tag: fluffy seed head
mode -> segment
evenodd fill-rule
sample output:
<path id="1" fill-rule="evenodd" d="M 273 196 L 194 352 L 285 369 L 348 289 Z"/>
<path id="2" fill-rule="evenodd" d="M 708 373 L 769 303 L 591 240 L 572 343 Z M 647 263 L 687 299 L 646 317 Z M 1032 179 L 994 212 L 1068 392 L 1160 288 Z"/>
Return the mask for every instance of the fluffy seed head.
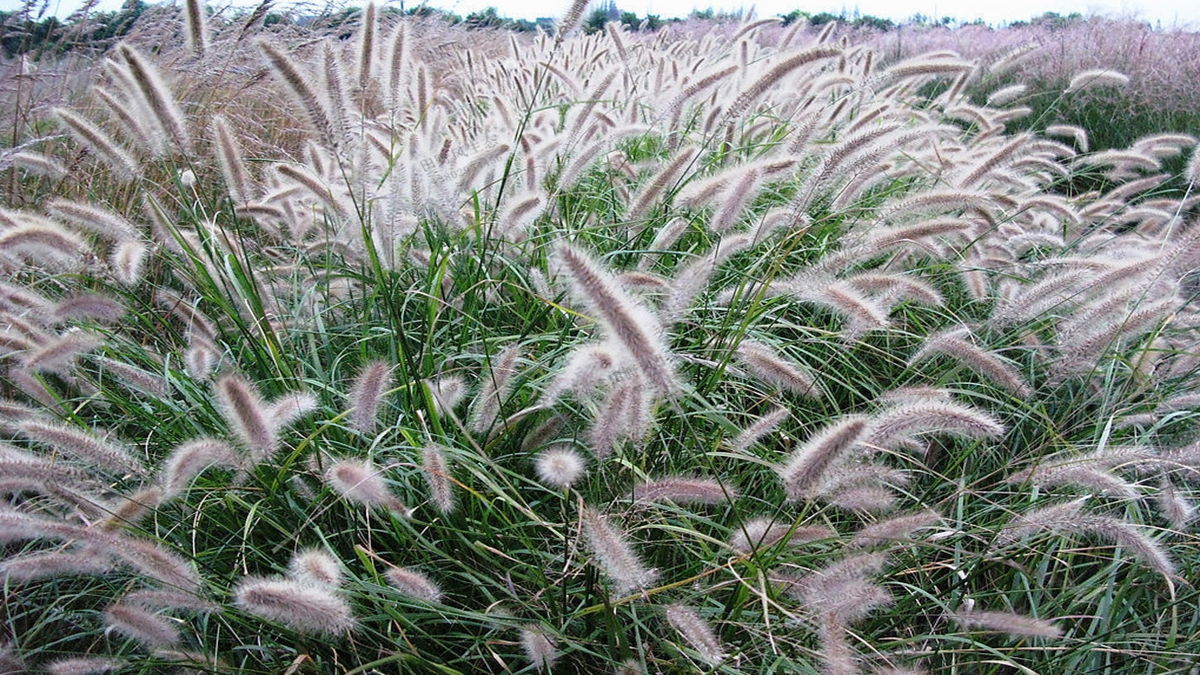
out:
<path id="1" fill-rule="evenodd" d="M 667 607 L 665 611 L 665 616 L 668 622 L 691 647 L 695 650 L 702 661 L 711 666 L 717 666 L 725 659 L 726 655 L 719 640 L 706 622 L 700 616 L 698 612 L 690 607 L 680 604 L 674 604 Z"/>
<path id="2" fill-rule="evenodd" d="M 577 28 L 583 19 L 584 13 L 589 4 L 589 0 L 573 0 L 567 10 L 561 18 L 555 22 L 555 26 L 556 42 L 561 42 L 566 35 Z"/>
<path id="3" fill-rule="evenodd" d="M 351 417 L 351 426 L 362 434 L 372 434 L 377 423 L 378 409 L 383 394 L 392 384 L 390 365 L 382 361 L 372 361 L 364 366 L 355 381 L 350 396 L 354 411 Z"/>
<path id="4" fill-rule="evenodd" d="M 628 295 L 613 278 L 585 253 L 564 243 L 557 248 L 557 258 L 561 271 L 566 275 L 577 298 L 600 319 L 606 331 L 637 365 L 646 381 L 657 393 L 666 395 L 678 389 L 676 377 L 670 362 L 668 351 L 661 335 L 661 325 L 648 310 Z"/>
<path id="5" fill-rule="evenodd" d="M 116 321 L 122 317 L 126 310 L 125 306 L 113 299 L 102 295 L 86 293 L 66 297 L 55 305 L 52 311 L 53 318 L 57 321 L 77 319 L 92 320 L 104 323 Z"/>
<path id="6" fill-rule="evenodd" d="M 127 44 L 121 44 L 118 48 L 118 52 L 129 68 L 129 72 L 137 86 L 145 103 L 154 115 L 154 123 L 163 131 L 164 135 L 183 149 L 189 148 L 190 143 L 185 116 L 163 81 L 156 67 L 149 61 L 145 59 L 139 51 Z"/>
<path id="7" fill-rule="evenodd" d="M 111 257 L 111 265 L 118 282 L 130 286 L 136 285 L 141 281 L 143 269 L 148 250 L 145 245 L 136 241 L 128 240 L 120 243 L 114 247 Z"/>
<path id="8" fill-rule="evenodd" d="M 1002 531 L 997 541 L 1001 545 L 1011 543 L 1024 536 L 1047 530 L 1060 534 L 1091 533 L 1106 539 L 1123 548 L 1155 571 L 1167 577 L 1174 576 L 1176 572 L 1174 563 L 1162 546 L 1134 524 L 1110 516 L 1084 511 L 1082 507 L 1087 497 L 1076 500 L 1041 508 L 1020 516 Z"/>
<path id="9" fill-rule="evenodd" d="M 790 499 L 803 499 L 819 481 L 826 470 L 861 441 L 867 430 L 867 419 L 860 417 L 849 417 L 826 427 L 792 454 L 784 465 L 777 469 Z"/>
<path id="10" fill-rule="evenodd" d="M 997 90 L 989 94 L 987 98 L 987 105 L 996 107 L 1005 105 L 1014 101 L 1023 96 L 1028 89 L 1028 86 L 1023 84 L 1015 84 Z"/>
<path id="11" fill-rule="evenodd" d="M 327 588 L 306 584 L 290 579 L 271 579 L 250 577 L 240 582 L 234 590 L 234 602 L 238 608 L 250 614 L 287 625 L 301 632 L 315 634 L 344 634 L 353 630 L 355 623 L 349 604 Z"/>
<path id="12" fill-rule="evenodd" d="M 624 440 L 637 441 L 645 437 L 651 424 L 650 407 L 651 403 L 645 390 L 634 377 L 612 387 L 599 408 L 588 432 L 588 440 L 592 453 L 599 459 L 607 458 Z"/>
<path id="13" fill-rule="evenodd" d="M 368 2 L 363 17 L 359 46 L 358 73 L 358 88 L 360 92 L 365 92 L 370 84 L 373 63 L 375 62 L 375 39 L 377 27 L 376 23 L 377 7 L 375 2 Z"/>
<path id="14" fill-rule="evenodd" d="M 454 510 L 455 502 L 449 466 L 445 458 L 443 449 L 435 445 L 430 445 L 422 450 L 422 470 L 430 493 L 431 501 L 442 514 L 449 514 Z"/>
<path id="15" fill-rule="evenodd" d="M 826 45 L 822 45 L 794 53 L 780 60 L 742 91 L 725 112 L 724 119 L 736 120 L 764 93 L 785 77 L 802 67 L 814 62 L 842 54 L 842 49 Z"/>
<path id="16" fill-rule="evenodd" d="M 724 486 L 716 480 L 684 477 L 668 477 L 660 480 L 644 483 L 634 487 L 633 496 L 635 500 L 643 502 L 653 502 L 670 501 L 680 504 L 721 504 L 730 502 L 737 497 L 732 487 Z"/>
<path id="17" fill-rule="evenodd" d="M 465 397 L 466 393 L 466 383 L 463 377 L 455 375 L 449 375 L 427 380 L 424 383 L 428 386 L 433 399 L 436 412 L 441 417 L 452 415 L 454 410 Z"/>
<path id="18" fill-rule="evenodd" d="M 48 675 L 101 675 L 120 669 L 125 663 L 116 659 L 100 657 L 80 657 L 63 659 L 54 661 L 44 666 Z"/>
<path id="19" fill-rule="evenodd" d="M 869 442 L 882 447 L 890 447 L 893 443 L 919 434 L 946 433 L 970 439 L 1002 436 L 1005 428 L 993 417 L 973 408 L 948 401 L 927 401 L 895 406 L 881 413 L 873 423 Z"/>
<path id="20" fill-rule="evenodd" d="M 70 525 L 57 519 L 44 518 L 21 512 L 9 507 L 0 507 L 0 544 L 5 544 L 36 539 L 86 539 L 91 532 L 81 527 Z"/>
<path id="21" fill-rule="evenodd" d="M 1183 531 L 1196 515 L 1196 507 L 1181 495 L 1170 481 L 1164 479 L 1160 484 L 1159 490 L 1156 494 L 1156 501 L 1164 515 L 1173 527 Z"/>
<path id="22" fill-rule="evenodd" d="M 1055 625 L 1047 621 L 1017 614 L 1006 612 L 978 611 L 961 611 L 951 615 L 952 620 L 968 629 L 981 629 L 1007 633 L 1014 636 L 1027 637 L 1058 638 L 1062 636 L 1062 630 Z"/>
<path id="23" fill-rule="evenodd" d="M 160 398 L 168 398 L 172 395 L 173 389 L 166 379 L 158 375 L 127 363 L 106 357 L 99 357 L 98 361 L 103 367 L 104 371 L 130 389 Z"/>
<path id="24" fill-rule="evenodd" d="M 113 570 L 113 562 L 108 556 L 96 555 L 94 551 L 54 551 L 20 555 L 8 558 L 0 566 L 0 581 L 16 586 L 24 582 L 53 577 L 76 575 L 97 575 L 106 574 Z"/>
<path id="25" fill-rule="evenodd" d="M 799 579 L 787 583 L 786 591 L 797 598 L 813 612 L 839 626 L 845 626 L 866 617 L 871 611 L 892 601 L 892 596 L 870 578 L 879 573 L 886 561 L 885 555 L 877 554 L 852 556 L 832 563 L 824 568 Z"/>
<path id="26" fill-rule="evenodd" d="M 165 586 L 193 593 L 198 593 L 201 585 L 199 573 L 191 562 L 179 555 L 151 541 L 119 534 L 96 533 L 89 538 L 104 553 L 123 562 L 147 577 Z"/>
<path id="27" fill-rule="evenodd" d="M 757 420 L 747 427 L 733 440 L 729 444 L 730 451 L 735 453 L 744 452 L 759 440 L 772 432 L 791 415 L 790 411 L 783 407 L 777 407 L 768 414 Z"/>
<path id="28" fill-rule="evenodd" d="M 1076 92 L 1088 88 L 1108 86 L 1121 87 L 1129 84 L 1129 77 L 1116 71 L 1104 69 L 1085 70 L 1077 74 L 1071 79 L 1064 93 Z"/>
<path id="29" fill-rule="evenodd" d="M 619 664 L 616 675 L 646 675 L 646 669 L 642 667 L 641 663 L 635 659 L 629 659 Z"/>
<path id="30" fill-rule="evenodd" d="M 119 527 L 125 525 L 135 524 L 161 503 L 163 493 L 160 487 L 152 486 L 137 491 L 133 494 L 119 497 L 110 508 L 109 514 L 100 524 L 105 527 Z"/>
<path id="31" fill-rule="evenodd" d="M 540 627 L 533 625 L 527 625 L 520 629 L 522 647 L 527 657 L 540 671 L 549 671 L 554 662 L 558 657 L 558 651 L 554 642 Z"/>
<path id="32" fill-rule="evenodd" d="M 242 149 L 227 121 L 221 115 L 214 115 L 211 125 L 215 152 L 228 194 L 237 205 L 247 204 L 257 196 L 257 191 L 246 170 L 242 157 Z"/>
<path id="33" fill-rule="evenodd" d="M 202 0 L 185 0 L 184 9 L 185 27 L 189 49 L 197 56 L 203 56 L 208 46 L 207 18 Z"/>
<path id="34" fill-rule="evenodd" d="M 132 180 L 140 174 L 140 166 L 126 150 L 118 145 L 106 134 L 88 120 L 64 108 L 56 108 L 52 112 L 62 125 L 80 142 L 87 146 L 107 164 L 118 179 L 127 181 Z"/>
<path id="35" fill-rule="evenodd" d="M 388 582 L 401 593 L 431 603 L 437 603 L 441 602 L 443 594 L 439 586 L 424 574 L 411 568 L 392 568 L 385 573 Z"/>
<path id="36" fill-rule="evenodd" d="M 128 593 L 122 597 L 122 604 L 148 610 L 171 609 L 184 609 L 200 613 L 211 613 L 221 611 L 221 606 L 215 603 L 188 592 L 148 588 L 144 588 Z"/>
<path id="37" fill-rule="evenodd" d="M 909 360 L 910 365 L 918 363 L 937 353 L 945 354 L 954 358 L 984 377 L 1018 395 L 1023 396 L 1029 395 L 1031 390 L 1024 378 L 1014 365 L 988 350 L 978 347 L 967 338 L 969 332 L 958 330 L 940 332 L 928 337 L 921 348 Z"/>
<path id="38" fill-rule="evenodd" d="M 570 359 L 555 377 L 544 393 L 542 403 L 547 406 L 564 393 L 570 391 L 583 393 L 592 389 L 601 381 L 613 373 L 621 361 L 620 346 L 602 343 L 581 346 L 573 351 Z"/>
<path id="39" fill-rule="evenodd" d="M 564 489 L 574 484 L 583 474 L 586 468 L 586 462 L 583 456 L 568 445 L 560 445 L 543 451 L 538 456 L 535 462 L 535 470 L 540 480 L 544 483 L 553 487 Z"/>
<path id="40" fill-rule="evenodd" d="M 140 236 L 138 229 L 122 216 L 102 208 L 68 199 L 55 199 L 47 205 L 47 210 L 50 215 L 63 220 L 81 230 L 99 235 L 111 242 L 116 242 L 137 240 Z"/>
<path id="41" fill-rule="evenodd" d="M 79 355 L 92 351 L 103 344 L 103 338 L 96 334 L 78 330 L 71 330 L 25 353 L 22 360 L 24 367 L 31 371 L 69 375 Z"/>
<path id="42" fill-rule="evenodd" d="M 13 166 L 35 175 L 40 175 L 55 179 L 63 177 L 67 172 L 65 167 L 55 159 L 35 152 L 22 151 L 8 154 L 6 158 Z"/>
<path id="43" fill-rule="evenodd" d="M 812 376 L 802 370 L 799 365 L 790 362 L 782 358 L 771 348 L 764 344 L 749 340 L 743 340 L 737 350 L 737 356 L 740 362 L 757 377 L 767 383 L 798 394 L 808 396 L 818 395 L 820 390 Z"/>
<path id="44" fill-rule="evenodd" d="M 203 339 L 193 339 L 190 345 L 184 353 L 184 363 L 189 375 L 197 381 L 204 381 L 209 378 L 220 359 L 220 355 L 212 345 Z"/>
<path id="45" fill-rule="evenodd" d="M 1025 536 L 1048 530 L 1069 531 L 1087 522 L 1088 515 L 1081 510 L 1086 497 L 1072 501 L 1040 508 L 1020 515 L 1005 527 L 997 541 L 1001 545 L 1010 544 Z"/>
<path id="46" fill-rule="evenodd" d="M 57 451 L 85 462 L 98 465 L 117 473 L 143 473 L 144 469 L 139 461 L 125 448 L 79 429 L 67 425 L 35 419 L 29 419 L 20 423 L 17 428 L 23 435 L 37 442 L 49 445 Z"/>
<path id="47" fill-rule="evenodd" d="M 327 97 L 323 96 L 310 84 L 312 78 L 306 76 L 294 63 L 291 58 L 268 41 L 259 39 L 258 45 L 266 57 L 271 68 L 287 87 L 291 96 L 299 105 L 313 127 L 329 145 L 335 147 L 339 145 L 337 134 L 334 132 L 333 117 L 328 104 Z"/>
<path id="48" fill-rule="evenodd" d="M 326 473 L 326 479 L 333 490 L 349 501 L 369 507 L 384 507 L 405 515 L 408 511 L 393 495 L 382 477 L 379 469 L 369 462 L 358 460 L 342 460 L 331 465 Z"/>
<path id="49" fill-rule="evenodd" d="M 218 398 L 222 405 L 225 417 L 238 439 L 256 461 L 260 461 L 274 453 L 278 443 L 277 435 L 270 424 L 266 407 L 259 394 L 251 384 L 238 375 L 228 375 L 219 379 L 216 384 Z"/>
<path id="50" fill-rule="evenodd" d="M 339 562 L 331 555 L 324 550 L 316 549 L 306 549 L 295 554 L 289 564 L 289 573 L 292 580 L 305 584 L 334 588 L 340 587 L 342 581 L 342 574 Z"/>
<path id="51" fill-rule="evenodd" d="M 777 523 L 772 518 L 761 517 L 748 520 L 740 527 L 735 529 L 729 540 L 730 546 L 739 553 L 749 553 L 756 549 L 777 546 L 786 536 L 788 545 L 796 545 L 811 541 L 835 537 L 836 533 L 825 527 L 794 527 L 785 523 Z"/>
<path id="52" fill-rule="evenodd" d="M 491 359 L 490 365 L 481 376 L 482 385 L 470 409 L 470 428 L 477 434 L 486 433 L 494 424 L 498 416 L 502 402 L 510 389 L 520 351 L 516 345 L 512 345 L 502 350 Z"/>
<path id="53" fill-rule="evenodd" d="M 319 408 L 319 401 L 315 395 L 308 392 L 291 392 L 282 395 L 273 400 L 267 405 L 265 410 L 268 423 L 271 428 L 277 431 L 285 428 Z"/>
<path id="54" fill-rule="evenodd" d="M 657 571 L 645 567 L 623 533 L 609 522 L 605 516 L 589 507 L 585 507 L 581 514 L 582 532 L 596 565 L 614 583 L 614 592 L 619 595 L 625 595 L 637 589 L 643 589 L 651 585 L 657 577 Z"/>
<path id="55" fill-rule="evenodd" d="M 44 267 L 54 267 L 69 268 L 75 264 L 84 248 L 84 242 L 78 237 L 64 228 L 47 221 L 24 224 L 0 232 L 0 252 L 14 258 L 27 260 Z"/>
<path id="56" fill-rule="evenodd" d="M 874 523 L 864 527 L 851 539 L 850 545 L 857 547 L 869 547 L 904 540 L 915 530 L 935 527 L 940 521 L 940 515 L 932 510 L 896 517 Z"/>
<path id="57" fill-rule="evenodd" d="M 136 640 L 146 647 L 153 648 L 171 647 L 179 642 L 179 636 L 177 630 L 167 618 L 143 609 L 123 604 L 116 604 L 108 608 L 105 614 L 105 623 L 109 630 L 115 631 Z"/>

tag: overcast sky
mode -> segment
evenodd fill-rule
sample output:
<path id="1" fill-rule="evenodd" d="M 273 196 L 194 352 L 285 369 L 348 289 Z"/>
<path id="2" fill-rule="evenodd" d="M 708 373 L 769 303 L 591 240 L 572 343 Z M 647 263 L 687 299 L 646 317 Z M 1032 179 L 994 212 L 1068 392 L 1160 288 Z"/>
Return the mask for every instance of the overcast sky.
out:
<path id="1" fill-rule="evenodd" d="M 734 11 L 755 7 L 758 16 L 768 16 L 800 9 L 813 13 L 824 11 L 850 15 L 857 13 L 902 21 L 918 13 L 928 17 L 949 17 L 966 22 L 979 18 L 992 23 L 1025 20 L 1049 11 L 1118 17 L 1134 17 L 1167 28 L 1200 29 L 1200 0 L 1005 0 L 997 2 L 981 2 L 975 0 L 618 0 L 618 7 L 642 16 L 656 14 L 663 18 L 687 16 L 694 8 Z M 462 15 L 490 6 L 497 7 L 501 15 L 519 19 L 561 15 L 568 3 L 564 1 L 530 0 L 428 0 L 429 5 L 451 10 Z M 79 6 L 81 0 L 50 0 L 50 11 L 64 17 Z M 13 10 L 21 5 L 21 0 L 0 0 L 0 9 Z M 100 9 L 117 9 L 122 0 L 101 0 Z M 210 1 L 210 5 L 217 7 L 228 4 L 231 0 Z M 250 0 L 232 0 L 239 4 L 258 4 Z M 414 0 L 406 0 L 408 8 L 421 3 Z M 275 0 L 278 5 L 285 5 L 287 0 Z M 399 0 L 392 0 L 391 5 L 399 6 Z M 604 0 L 593 0 L 598 7 Z"/>

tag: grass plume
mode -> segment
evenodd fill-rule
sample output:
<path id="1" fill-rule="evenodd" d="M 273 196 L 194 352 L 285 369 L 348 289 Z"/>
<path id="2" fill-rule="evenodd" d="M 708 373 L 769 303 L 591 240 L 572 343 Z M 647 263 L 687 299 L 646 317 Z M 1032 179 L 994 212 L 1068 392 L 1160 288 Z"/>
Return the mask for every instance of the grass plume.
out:
<path id="1" fill-rule="evenodd" d="M 304 584 L 295 580 L 248 577 L 238 584 L 234 591 L 234 602 L 239 609 L 252 615 L 289 626 L 303 633 L 322 634 L 344 634 L 353 630 L 356 625 L 349 604 L 329 590 Z"/>
<path id="2" fill-rule="evenodd" d="M 661 337 L 661 326 L 651 313 L 632 298 L 587 254 L 565 243 L 557 248 L 557 259 L 577 298 L 599 317 L 608 333 L 624 348 L 626 356 L 635 362 L 649 385 L 657 392 L 664 395 L 674 392 L 678 386 L 668 350 Z"/>
<path id="3" fill-rule="evenodd" d="M 613 592 L 619 596 L 628 594 L 633 591 L 647 588 L 657 579 L 657 572 L 646 567 L 628 541 L 626 535 L 609 522 L 609 518 L 588 506 L 582 510 L 580 517 L 583 535 L 595 563 L 613 584 Z"/>

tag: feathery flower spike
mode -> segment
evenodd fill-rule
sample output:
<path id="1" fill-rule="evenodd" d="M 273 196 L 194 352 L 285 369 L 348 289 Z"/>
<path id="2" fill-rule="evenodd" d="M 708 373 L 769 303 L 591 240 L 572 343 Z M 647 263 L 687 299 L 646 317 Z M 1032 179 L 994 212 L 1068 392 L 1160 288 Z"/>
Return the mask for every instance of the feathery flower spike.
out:
<path id="1" fill-rule="evenodd" d="M 674 604 L 667 607 L 665 611 L 665 616 L 668 622 L 695 651 L 702 661 L 711 666 L 717 666 L 726 659 L 726 654 L 718 638 L 709 626 L 693 608 L 680 604 Z"/>
<path id="2" fill-rule="evenodd" d="M 602 270 L 590 256 L 566 244 L 560 244 L 557 250 L 557 261 L 570 282 L 574 293 L 601 321 L 606 331 L 638 366 L 649 385 L 659 394 L 669 395 L 679 388 L 665 342 L 661 334 L 661 325 L 647 309 L 628 295 L 608 273 Z"/>
<path id="3" fill-rule="evenodd" d="M 625 595 L 635 590 L 644 589 L 652 585 L 657 576 L 657 572 L 645 566 L 627 540 L 626 535 L 610 523 L 606 516 L 589 507 L 584 507 L 581 513 L 582 533 L 593 556 L 594 561 L 600 569 L 614 584 L 613 590 L 618 595 Z"/>
<path id="4" fill-rule="evenodd" d="M 286 625 L 304 633 L 337 635 L 351 632 L 356 624 L 349 605 L 346 601 L 327 588 L 309 585 L 291 579 L 273 579 L 249 577 L 240 581 L 234 590 L 234 604 L 247 613 Z"/>

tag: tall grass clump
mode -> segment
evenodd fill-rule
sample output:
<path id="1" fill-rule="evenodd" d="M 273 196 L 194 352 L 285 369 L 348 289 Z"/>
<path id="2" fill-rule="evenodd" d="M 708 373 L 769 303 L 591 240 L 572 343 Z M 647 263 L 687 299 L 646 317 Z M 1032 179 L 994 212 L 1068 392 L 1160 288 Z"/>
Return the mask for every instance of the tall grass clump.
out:
<path id="1" fill-rule="evenodd" d="M 1052 137 L 1004 132 L 1012 111 L 968 98 L 978 62 L 944 51 L 893 61 L 824 31 L 766 40 L 762 21 L 725 35 L 603 33 L 478 42 L 474 34 L 367 9 L 349 39 L 304 40 L 213 17 L 189 1 L 165 27 L 179 46 L 130 40 L 108 52 L 94 84 L 45 114 L 63 135 L 45 159 L 67 169 L 53 180 L 9 166 L 27 201 L 0 209 L 0 470 L 3 606 L 0 658 L 11 669 L 39 672 L 539 672 L 588 673 L 1189 672 L 1200 653 L 1195 536 L 1197 329 L 1193 274 L 1200 260 L 1194 200 L 1147 199 L 1146 165 L 1180 139 L 1158 139 L 1103 161 L 1112 175 L 1103 189 L 1069 195 L 1055 188 L 1103 163 Z"/>
<path id="2" fill-rule="evenodd" d="M 1142 149 L 1135 141 L 1162 134 L 1200 138 L 1200 95 L 1190 83 L 1200 76 L 1200 34 L 1185 27 L 1154 25 L 1141 20 L 1049 15 L 1001 29 L 973 24 L 956 28 L 913 26 L 864 38 L 886 55 L 897 58 L 946 48 L 981 62 L 966 87 L 974 103 L 984 102 L 1007 109 L 1005 128 L 1011 132 L 1029 129 L 1065 140 L 1081 153 Z M 1188 191 L 1188 182 L 1180 179 L 1187 158 L 1165 146 L 1154 150 L 1154 160 L 1143 164 L 1147 174 L 1168 173 L 1158 190 L 1147 191 L 1151 197 L 1166 193 L 1176 199 Z M 1060 186 L 1059 191 L 1080 191 L 1113 187 L 1104 171 L 1080 172 Z"/>

